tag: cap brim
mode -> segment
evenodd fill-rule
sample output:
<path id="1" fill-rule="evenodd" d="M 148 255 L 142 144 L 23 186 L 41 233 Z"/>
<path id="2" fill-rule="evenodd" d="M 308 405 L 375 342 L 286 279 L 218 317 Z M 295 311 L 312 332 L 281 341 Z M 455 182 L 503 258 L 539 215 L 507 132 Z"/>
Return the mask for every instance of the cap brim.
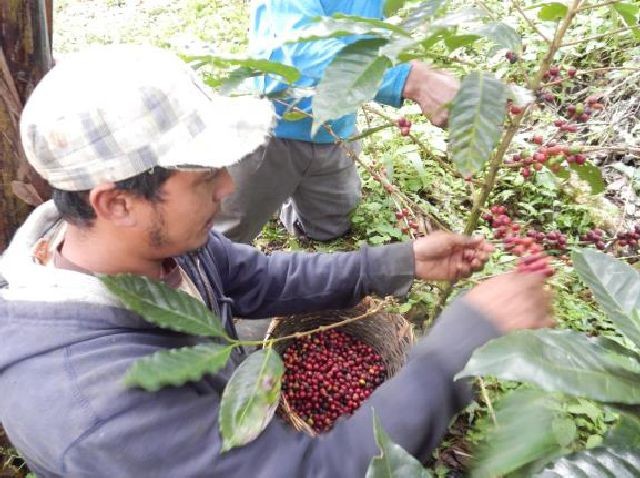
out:
<path id="1" fill-rule="evenodd" d="M 219 168 L 233 165 L 266 143 L 276 120 L 274 109 L 269 100 L 252 97 L 234 97 L 212 96 L 210 101 L 204 101 L 199 113 L 202 124 L 202 130 L 186 144 L 175 145 L 160 158 L 158 165 L 162 167 L 183 169 L 206 168 Z"/>

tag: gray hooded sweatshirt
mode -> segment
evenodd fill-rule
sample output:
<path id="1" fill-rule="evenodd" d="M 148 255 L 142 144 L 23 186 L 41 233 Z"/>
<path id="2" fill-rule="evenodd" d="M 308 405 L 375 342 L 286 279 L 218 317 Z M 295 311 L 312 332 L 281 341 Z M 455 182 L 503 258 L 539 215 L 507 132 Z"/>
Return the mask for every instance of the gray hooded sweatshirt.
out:
<path id="1" fill-rule="evenodd" d="M 315 439 L 295 431 L 275 417 L 255 441 L 222 454 L 217 415 L 221 394 L 230 375 L 244 357 L 242 351 L 234 354 L 225 371 L 182 386 L 153 393 L 124 387 L 123 378 L 132 361 L 162 349 L 192 345 L 201 339 L 157 328 L 128 310 L 91 275 L 39 265 L 33 259 L 33 245 L 61 220 L 51 201 L 36 209 L 18 232 L 1 260 L 0 272 L 8 284 L 0 290 L 0 419 L 12 442 L 24 456 L 30 468 L 40 477 L 257 477 L 270 478 L 301 477 L 362 478 L 372 457 L 378 453 L 372 430 L 372 408 L 377 413 L 385 430 L 394 441 L 419 458 L 426 458 L 439 441 L 454 413 L 469 400 L 469 384 L 452 380 L 475 348 L 497 335 L 495 328 L 462 298 L 445 310 L 428 336 L 416 343 L 403 370 L 376 390 L 355 414 L 339 421 L 331 431 Z M 196 253 L 177 258 L 210 308 L 219 314 L 231 336 L 235 334 L 231 317 L 259 318 L 355 305 L 366 294 L 406 294 L 413 278 L 413 256 L 410 242 L 335 254 L 302 253 L 263 255 L 251 247 L 235 244 L 212 232 L 207 244 Z"/>

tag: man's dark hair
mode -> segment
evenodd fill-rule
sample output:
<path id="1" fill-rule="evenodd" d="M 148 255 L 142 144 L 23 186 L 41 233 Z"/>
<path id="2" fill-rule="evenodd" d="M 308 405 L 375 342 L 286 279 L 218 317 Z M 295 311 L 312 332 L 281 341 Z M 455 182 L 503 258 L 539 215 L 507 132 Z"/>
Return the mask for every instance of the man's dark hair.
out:
<path id="1" fill-rule="evenodd" d="M 88 200 L 89 194 L 89 190 L 77 191 L 67 191 L 53 188 L 52 196 L 55 204 L 62 217 L 70 223 L 76 226 L 83 227 L 91 227 L 96 216 L 95 212 Z M 168 178 L 174 174 L 175 170 L 159 167 L 153 169 L 127 179 L 115 182 L 115 188 L 121 190 L 127 190 L 139 197 L 144 198 L 152 202 L 158 202 L 162 200 L 161 193 L 161 188 Z"/>

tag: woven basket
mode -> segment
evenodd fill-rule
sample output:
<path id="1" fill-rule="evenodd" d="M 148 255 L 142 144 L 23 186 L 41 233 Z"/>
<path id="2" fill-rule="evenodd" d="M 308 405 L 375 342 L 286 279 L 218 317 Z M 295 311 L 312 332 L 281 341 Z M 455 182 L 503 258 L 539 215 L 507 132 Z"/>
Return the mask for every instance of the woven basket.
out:
<path id="1" fill-rule="evenodd" d="M 414 340 L 413 330 L 410 323 L 399 314 L 379 311 L 366 318 L 345 324 L 338 329 L 364 342 L 375 350 L 383 359 L 386 369 L 387 379 L 395 375 L 405 362 L 406 355 Z M 365 314 L 376 306 L 370 298 L 365 298 L 361 303 L 351 309 L 317 312 L 274 319 L 269 326 L 265 339 L 273 339 L 313 329 L 347 319 Z M 278 413 L 296 429 L 313 436 L 317 434 L 312 428 L 293 411 L 282 393 L 279 406 Z M 281 355 L 294 339 L 274 343 L 273 348 Z"/>

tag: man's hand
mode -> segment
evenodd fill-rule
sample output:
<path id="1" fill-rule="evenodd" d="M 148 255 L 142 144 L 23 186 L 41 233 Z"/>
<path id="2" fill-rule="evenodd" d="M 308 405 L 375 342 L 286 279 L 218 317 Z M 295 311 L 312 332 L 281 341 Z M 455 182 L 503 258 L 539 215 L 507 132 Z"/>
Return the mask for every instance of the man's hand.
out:
<path id="1" fill-rule="evenodd" d="M 404 86 L 403 91 L 403 97 L 413 100 L 420 105 L 423 115 L 429 119 L 434 126 L 444 127 L 447 125 L 448 115 L 448 104 L 452 101 L 460 87 L 460 83 L 458 79 L 446 71 L 434 69 L 418 61 L 414 61 Z"/>
<path id="2" fill-rule="evenodd" d="M 415 273 L 416 278 L 427 280 L 446 280 L 453 281 L 470 276 L 472 272 L 482 269 L 494 248 L 481 238 L 474 238 L 440 231 L 436 231 L 427 236 L 414 241 Z"/>
<path id="3" fill-rule="evenodd" d="M 543 271 L 538 272 L 513 272 L 494 277 L 483 282 L 469 291 L 463 298 L 470 304 L 485 314 L 488 319 L 503 333 L 521 329 L 531 329 L 554 326 L 554 322 L 552 318 L 552 294 L 544 288 L 546 278 Z"/>

